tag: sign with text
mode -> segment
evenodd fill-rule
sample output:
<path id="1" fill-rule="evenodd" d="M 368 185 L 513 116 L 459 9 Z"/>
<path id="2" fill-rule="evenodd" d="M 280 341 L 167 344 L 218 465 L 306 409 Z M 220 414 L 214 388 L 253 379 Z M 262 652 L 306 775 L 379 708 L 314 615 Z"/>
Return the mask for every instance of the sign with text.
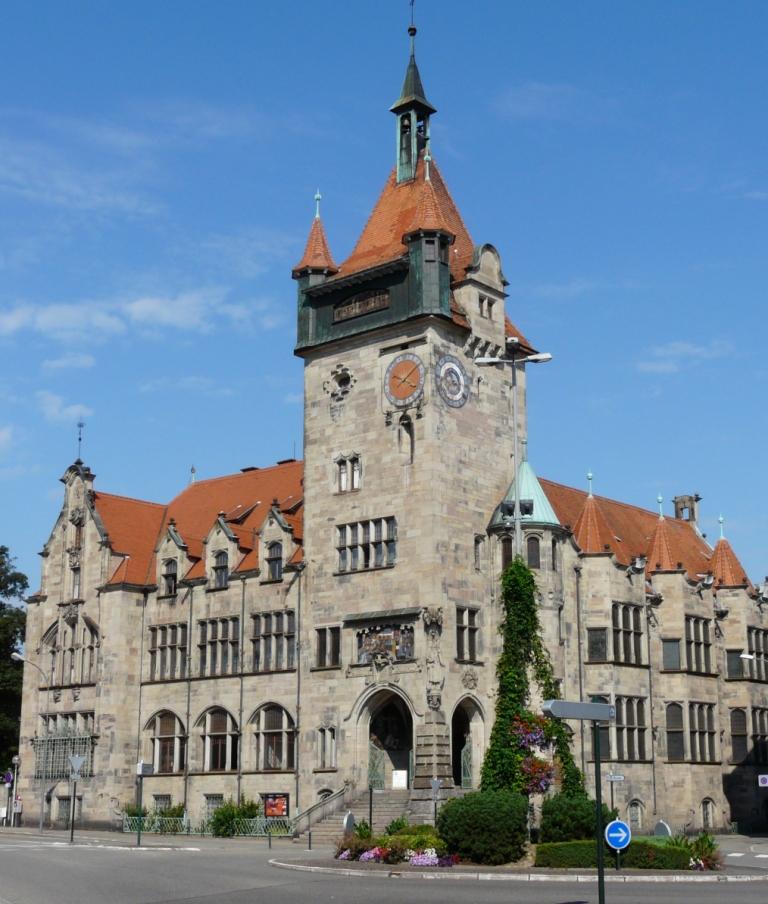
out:
<path id="1" fill-rule="evenodd" d="M 336 307 L 333 312 L 333 322 L 339 322 L 389 308 L 389 293 L 385 290 L 375 290 L 357 294 Z"/>

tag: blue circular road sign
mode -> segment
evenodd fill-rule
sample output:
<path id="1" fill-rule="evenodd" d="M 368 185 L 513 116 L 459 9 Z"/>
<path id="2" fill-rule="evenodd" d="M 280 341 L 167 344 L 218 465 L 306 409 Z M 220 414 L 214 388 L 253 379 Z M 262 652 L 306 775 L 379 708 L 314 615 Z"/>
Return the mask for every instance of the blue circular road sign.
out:
<path id="1" fill-rule="evenodd" d="M 614 820 L 607 825 L 604 832 L 604 837 L 607 844 L 615 850 L 620 851 L 624 850 L 631 843 L 631 829 L 626 823 L 620 820 Z"/>

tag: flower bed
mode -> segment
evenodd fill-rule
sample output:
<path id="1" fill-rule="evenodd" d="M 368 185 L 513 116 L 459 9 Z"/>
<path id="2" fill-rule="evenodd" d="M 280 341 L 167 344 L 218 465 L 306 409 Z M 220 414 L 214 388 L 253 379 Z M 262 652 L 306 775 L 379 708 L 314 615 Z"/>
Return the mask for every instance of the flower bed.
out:
<path id="1" fill-rule="evenodd" d="M 336 856 L 339 861 L 357 861 L 361 863 L 406 863 L 416 867 L 451 867 L 460 861 L 458 856 L 446 854 L 440 855 L 435 847 L 428 847 L 416 850 L 401 847 L 394 843 L 388 847 L 384 845 L 378 845 L 359 851 L 358 846 L 353 842 L 347 847 L 342 846 Z"/>

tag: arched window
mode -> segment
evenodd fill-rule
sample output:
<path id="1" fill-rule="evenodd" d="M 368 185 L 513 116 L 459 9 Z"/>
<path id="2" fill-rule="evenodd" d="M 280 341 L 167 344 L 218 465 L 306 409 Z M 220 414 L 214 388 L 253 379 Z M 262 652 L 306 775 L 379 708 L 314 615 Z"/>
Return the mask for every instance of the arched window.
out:
<path id="1" fill-rule="evenodd" d="M 163 594 L 169 596 L 174 596 L 177 591 L 177 575 L 178 567 L 176 559 L 169 559 L 164 563 L 163 582 Z"/>
<path id="2" fill-rule="evenodd" d="M 269 580 L 277 581 L 282 580 L 283 574 L 283 547 L 281 542 L 274 542 L 269 545 L 267 552 L 267 568 Z"/>
<path id="3" fill-rule="evenodd" d="M 97 650 L 98 630 L 84 618 L 82 619 L 83 625 L 81 635 L 82 642 L 80 652 L 80 682 L 84 684 L 93 683 L 95 680 L 95 671 Z"/>
<path id="4" fill-rule="evenodd" d="M 323 769 L 336 769 L 336 731 L 335 727 L 323 727 L 318 730 L 318 768 Z"/>
<path id="5" fill-rule="evenodd" d="M 398 424 L 398 447 L 403 463 L 413 464 L 415 451 L 415 438 L 413 422 L 408 414 L 403 414 L 400 418 Z"/>
<path id="6" fill-rule="evenodd" d="M 216 553 L 214 561 L 214 588 L 219 589 L 228 587 L 228 554 L 224 550 Z"/>
<path id="7" fill-rule="evenodd" d="M 185 761 L 186 745 L 186 738 L 181 721 L 171 711 L 164 711 L 154 716 L 151 722 L 150 727 L 152 739 L 153 762 L 155 773 L 174 773 L 183 771 Z"/>
<path id="8" fill-rule="evenodd" d="M 739 763 L 746 761 L 748 751 L 747 732 L 747 718 L 745 709 L 733 709 L 730 713 L 730 726 L 732 746 L 732 762 Z"/>
<path id="9" fill-rule="evenodd" d="M 709 798 L 703 799 L 701 804 L 702 822 L 702 828 L 705 830 L 709 830 L 714 827 L 715 815 L 715 806 L 713 801 Z"/>
<path id="10" fill-rule="evenodd" d="M 628 818 L 630 827 L 633 833 L 641 831 L 643 824 L 643 803 L 636 799 L 631 801 L 630 802 L 628 808 Z"/>
<path id="11" fill-rule="evenodd" d="M 669 703 L 666 708 L 666 729 L 667 751 L 667 759 L 672 762 L 682 762 L 685 758 L 684 729 L 683 720 L 683 709 L 681 705 L 677 703 Z"/>
<path id="12" fill-rule="evenodd" d="M 295 736 L 294 721 L 285 709 L 275 704 L 269 704 L 256 712 L 251 721 L 254 728 L 255 760 L 257 770 L 289 771 L 295 769 Z"/>
<path id="13" fill-rule="evenodd" d="M 558 546 L 556 538 L 553 537 L 551 541 L 551 564 L 552 570 L 556 572 L 559 570 L 558 553 Z"/>
<path id="14" fill-rule="evenodd" d="M 526 543 L 527 551 L 527 559 L 528 567 L 532 569 L 539 569 L 541 564 L 540 553 L 540 542 L 538 537 L 533 536 L 529 536 Z"/>
<path id="15" fill-rule="evenodd" d="M 503 536 L 501 539 L 501 558 L 502 570 L 505 570 L 512 563 L 513 557 L 513 545 L 512 538 L 508 536 Z"/>
<path id="16" fill-rule="evenodd" d="M 49 673 L 52 685 L 59 683 L 57 673 L 59 646 L 59 625 L 57 620 L 47 629 L 41 640 L 42 647 L 47 647 Z M 43 667 L 45 670 L 46 664 L 43 660 Z"/>
<path id="17" fill-rule="evenodd" d="M 239 736 L 236 723 L 226 710 L 219 708 L 208 710 L 198 723 L 203 729 L 203 767 L 205 771 L 225 771 L 237 769 Z"/>

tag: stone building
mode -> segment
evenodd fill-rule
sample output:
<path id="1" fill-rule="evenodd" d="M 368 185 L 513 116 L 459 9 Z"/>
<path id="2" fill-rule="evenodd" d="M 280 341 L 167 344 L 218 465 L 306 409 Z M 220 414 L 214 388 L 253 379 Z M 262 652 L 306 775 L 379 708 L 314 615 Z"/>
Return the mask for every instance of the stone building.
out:
<path id="1" fill-rule="evenodd" d="M 428 102 L 412 51 L 400 97 L 393 106 L 397 161 L 355 247 L 343 263 L 335 264 L 318 209 L 302 259 L 293 270 L 298 296 L 296 353 L 305 361 L 304 458 L 191 484 L 167 505 L 101 493 L 90 470 L 79 459 L 65 472 L 63 509 L 44 548 L 41 590 L 28 600 L 26 654 L 42 671 L 26 668 L 20 747 L 26 764 L 21 781 L 25 820 L 37 820 L 43 772 L 47 819 L 65 819 L 70 805 L 67 754 L 82 751 L 88 758 L 77 793 L 84 822 L 114 825 L 134 795 L 136 761 L 153 763 L 144 798 L 158 808 L 181 802 L 192 820 L 202 819 L 226 798 L 263 798 L 270 814 L 295 815 L 340 788 L 409 788 L 416 808 L 437 776 L 449 794 L 476 785 L 493 721 L 501 571 L 518 549 L 536 573 L 543 633 L 565 699 L 604 699 L 616 704 L 617 720 L 603 729 L 603 758 L 625 780 L 612 786 L 619 812 L 641 831 L 662 817 L 675 826 L 723 826 L 733 819 L 755 827 L 768 823 L 755 778 L 768 759 L 768 617 L 763 589 L 752 586 L 724 536 L 711 548 L 697 528 L 698 495 L 677 497 L 670 517 L 536 477 L 524 450 L 526 360 L 536 360 L 535 348 L 505 314 L 505 277 L 494 245 L 474 243 L 432 157 Z M 573 724 L 574 753 L 590 782 L 592 743 Z M 514 366 L 478 364 L 479 358 L 514 357 Z M 515 504 L 520 505 L 520 532 L 514 531 Z"/>

